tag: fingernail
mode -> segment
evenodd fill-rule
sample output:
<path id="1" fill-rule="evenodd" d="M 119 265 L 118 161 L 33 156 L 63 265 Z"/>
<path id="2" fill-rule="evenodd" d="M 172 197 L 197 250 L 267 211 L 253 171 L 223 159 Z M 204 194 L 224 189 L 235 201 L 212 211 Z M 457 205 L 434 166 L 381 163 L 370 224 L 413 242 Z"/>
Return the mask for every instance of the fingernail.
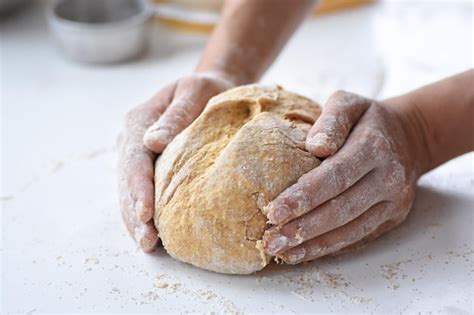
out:
<path id="1" fill-rule="evenodd" d="M 311 151 L 316 151 L 318 155 L 319 154 L 326 155 L 330 155 L 334 154 L 337 150 L 337 146 L 331 138 L 325 133 L 318 133 L 315 135 L 307 141 L 308 146 L 310 147 Z"/>
<path id="2" fill-rule="evenodd" d="M 273 211 L 272 211 L 268 214 L 268 218 L 271 224 L 277 224 L 283 222 L 291 216 L 291 212 L 288 206 L 283 204 L 283 205 L 276 206 Z"/>
<path id="3" fill-rule="evenodd" d="M 330 142 L 329 139 L 328 135 L 324 133 L 318 133 L 308 140 L 308 143 L 311 147 L 316 148 L 328 146 L 329 142 Z"/>
<path id="4" fill-rule="evenodd" d="M 150 235 L 146 230 L 145 226 L 138 226 L 140 227 L 135 227 L 135 232 L 134 236 L 141 249 L 146 252 L 148 252 L 152 251 L 155 245 L 156 241 L 156 240 L 153 235 Z"/>
<path id="5" fill-rule="evenodd" d="M 163 144 L 167 144 L 171 142 L 172 138 L 172 136 L 168 130 L 164 129 L 158 129 L 146 134 L 147 140 L 151 140 L 153 142 L 159 142 Z"/>
<path id="6" fill-rule="evenodd" d="M 290 264 L 295 264 L 301 262 L 304 258 L 306 254 L 306 252 L 305 248 L 302 247 L 291 250 L 290 252 L 286 257 L 285 262 L 289 263 Z"/>
<path id="7" fill-rule="evenodd" d="M 289 240 L 286 236 L 279 234 L 274 234 L 266 238 L 265 246 L 263 247 L 266 249 L 267 253 L 271 255 L 275 255 L 278 252 L 289 245 Z"/>

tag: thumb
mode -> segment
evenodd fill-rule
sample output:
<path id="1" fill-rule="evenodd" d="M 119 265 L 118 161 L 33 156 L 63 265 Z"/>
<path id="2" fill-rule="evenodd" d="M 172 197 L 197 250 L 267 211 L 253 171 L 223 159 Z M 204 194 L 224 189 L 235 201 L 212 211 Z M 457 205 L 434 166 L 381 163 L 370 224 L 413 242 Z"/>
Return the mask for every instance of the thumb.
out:
<path id="1" fill-rule="evenodd" d="M 371 104 L 371 101 L 358 95 L 342 91 L 337 91 L 331 95 L 323 109 L 322 114 L 312 127 L 309 132 L 306 139 L 306 149 L 315 156 L 323 158 L 333 155 L 341 148 L 350 132 L 352 128 Z"/>
<path id="2" fill-rule="evenodd" d="M 167 109 L 155 123 L 150 126 L 144 136 L 143 140 L 146 147 L 152 151 L 160 154 L 171 140 L 191 123 L 201 113 L 209 98 L 213 96 L 216 92 L 205 91 L 198 89 L 189 89 L 185 84 L 184 88 L 181 84 L 177 89 L 173 100 Z"/>

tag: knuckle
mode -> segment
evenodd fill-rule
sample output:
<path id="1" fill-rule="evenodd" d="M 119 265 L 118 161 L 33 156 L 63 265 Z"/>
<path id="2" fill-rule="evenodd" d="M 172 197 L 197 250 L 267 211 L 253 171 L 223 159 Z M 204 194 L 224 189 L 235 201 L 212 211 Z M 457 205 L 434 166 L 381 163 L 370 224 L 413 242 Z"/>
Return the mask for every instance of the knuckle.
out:
<path id="1" fill-rule="evenodd" d="M 200 76 L 198 82 L 202 87 L 209 88 L 215 86 L 216 84 L 215 80 L 207 76 Z"/>
<path id="2" fill-rule="evenodd" d="M 373 114 L 374 115 L 378 116 L 385 117 L 387 111 L 386 108 L 379 103 L 375 101 L 371 100 L 370 103 L 370 109 Z"/>
<path id="3" fill-rule="evenodd" d="M 370 126 L 365 127 L 363 131 L 363 137 L 370 141 L 372 143 L 374 143 L 376 141 L 380 141 L 380 138 L 383 137 L 383 133 L 377 128 L 369 125 Z"/>
<path id="4" fill-rule="evenodd" d="M 170 110 L 168 114 L 164 118 L 162 122 L 162 126 L 171 131 L 181 128 L 185 127 L 191 120 L 192 122 L 192 117 L 189 111 L 185 106 L 186 105 L 177 104 L 174 108 Z"/>
<path id="5" fill-rule="evenodd" d="M 374 156 L 378 156 L 382 155 L 386 157 L 385 153 L 391 152 L 391 147 L 389 142 L 383 131 L 378 128 L 374 126 L 367 126 L 362 130 L 361 135 L 359 141 L 366 147 L 373 151 L 371 152 Z"/>
<path id="6" fill-rule="evenodd" d="M 380 151 L 385 152 L 390 151 L 390 145 L 388 140 L 382 131 L 378 129 L 372 129 L 370 135 L 371 135 L 370 140 L 372 141 L 373 147 L 377 147 Z"/>
<path id="7" fill-rule="evenodd" d="M 178 88 L 183 86 L 184 85 L 189 86 L 187 85 L 192 85 L 196 80 L 196 76 L 194 74 L 191 74 L 184 76 L 179 79 L 177 84 L 178 86 Z"/>
<path id="8" fill-rule="evenodd" d="M 285 207 L 294 215 L 299 214 L 297 213 L 303 212 L 309 207 L 310 201 L 307 194 L 300 189 L 291 189 L 291 190 L 283 192 L 281 197 L 278 199 L 278 203 L 274 203 L 274 208 L 281 207 Z"/>
<path id="9" fill-rule="evenodd" d="M 345 112 L 345 113 L 336 117 L 336 121 L 337 127 L 335 134 L 336 133 L 341 139 L 342 135 L 348 134 L 350 130 L 352 125 L 348 113 Z"/>
<path id="10" fill-rule="evenodd" d="M 182 118 L 187 119 L 191 117 L 191 113 L 189 109 L 190 106 L 194 103 L 182 100 L 180 100 L 176 102 L 173 107 L 173 114 L 180 118 Z"/>
<path id="11" fill-rule="evenodd" d="M 193 74 L 195 75 L 191 75 L 184 77 L 180 80 L 180 84 L 179 84 L 181 87 L 186 86 L 186 88 L 201 89 L 208 89 L 213 87 L 217 84 L 213 78 L 203 75 L 199 75 Z"/>
<path id="12" fill-rule="evenodd" d="M 359 106 L 362 103 L 366 103 L 366 99 L 356 94 L 342 90 L 337 90 L 337 91 L 333 93 L 330 97 L 330 101 L 334 104 L 332 105 L 335 106 L 345 111 L 355 106 Z"/>
<path id="13" fill-rule="evenodd" d="M 208 73 L 206 74 L 202 74 L 198 76 L 200 84 L 203 86 L 213 90 L 222 90 L 228 88 L 232 85 L 229 81 L 220 76 Z"/>
<path id="14" fill-rule="evenodd" d="M 348 116 L 345 112 L 340 114 L 328 114 L 324 116 L 321 120 L 319 128 L 325 134 L 331 137 L 335 137 L 335 139 L 332 139 L 337 141 L 344 135 L 348 133 L 352 125 Z"/>
<path id="15" fill-rule="evenodd" d="M 379 173 L 383 179 L 383 186 L 381 185 L 378 189 L 386 198 L 394 200 L 399 199 L 405 195 L 404 190 L 403 180 L 400 176 L 400 174 L 394 171 L 388 166 L 383 167 L 379 167 L 378 170 L 380 170 Z"/>
<path id="16" fill-rule="evenodd" d="M 337 90 L 331 94 L 330 99 L 338 99 L 347 97 L 348 95 L 352 95 L 352 93 L 346 91 L 341 89 L 339 89 Z"/>
<path id="17" fill-rule="evenodd" d="M 398 182 L 403 183 L 405 182 L 405 169 L 398 161 L 394 160 L 393 160 L 389 162 L 392 169 L 391 174 L 394 179 Z"/>
<path id="18" fill-rule="evenodd" d="M 174 133 L 175 131 L 178 127 L 180 118 L 175 115 L 171 115 L 167 115 L 162 117 L 159 121 L 154 127 L 155 130 L 165 130 L 170 133 Z"/>
<path id="19" fill-rule="evenodd" d="M 385 169 L 383 176 L 385 180 L 384 181 L 384 186 L 388 193 L 388 197 L 394 200 L 399 200 L 398 204 L 410 204 L 414 198 L 414 192 L 413 185 L 410 181 L 405 169 L 398 161 L 391 159 L 393 160 L 388 161 L 386 165 L 383 166 Z"/>
<path id="20" fill-rule="evenodd" d="M 330 168 L 332 171 L 332 176 L 328 177 L 332 180 L 330 184 L 334 189 L 338 191 L 342 191 L 346 189 L 349 185 L 350 184 L 350 180 L 348 176 L 347 175 L 347 171 L 345 167 L 346 166 L 344 161 L 340 161 L 334 160 L 331 165 Z"/>

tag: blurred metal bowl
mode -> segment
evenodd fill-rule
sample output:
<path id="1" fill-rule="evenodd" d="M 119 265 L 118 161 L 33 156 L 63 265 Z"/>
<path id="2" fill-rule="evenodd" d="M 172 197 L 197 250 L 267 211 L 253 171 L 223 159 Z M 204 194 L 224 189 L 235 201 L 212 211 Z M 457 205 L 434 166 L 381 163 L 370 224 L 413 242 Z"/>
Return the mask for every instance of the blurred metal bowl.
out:
<path id="1" fill-rule="evenodd" d="M 26 3 L 26 0 L 0 0 L 0 16 L 6 15 L 14 11 L 19 8 Z"/>
<path id="2" fill-rule="evenodd" d="M 152 14 L 146 0 L 59 0 L 50 5 L 47 13 L 49 24 L 53 34 L 59 45 L 66 54 L 77 61 L 92 63 L 112 63 L 126 60 L 136 56 L 146 47 L 146 37 L 148 22 Z"/>

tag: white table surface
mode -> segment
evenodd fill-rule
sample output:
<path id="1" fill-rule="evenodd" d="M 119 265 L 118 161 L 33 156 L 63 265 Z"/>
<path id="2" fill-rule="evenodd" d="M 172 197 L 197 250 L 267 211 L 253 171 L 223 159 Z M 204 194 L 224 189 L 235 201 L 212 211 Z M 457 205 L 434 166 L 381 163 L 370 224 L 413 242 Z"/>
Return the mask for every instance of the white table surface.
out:
<path id="1" fill-rule="evenodd" d="M 1 22 L 1 194 L 2 270 L 1 303 L 3 312 L 148 312 L 205 311 L 252 312 L 371 312 L 430 311 L 458 314 L 473 313 L 473 262 L 474 154 L 465 155 L 429 173 L 420 180 L 415 205 L 404 225 L 357 252 L 294 267 L 273 265 L 264 271 L 251 276 L 230 276 L 211 273 L 173 260 L 161 249 L 150 255 L 142 253 L 127 234 L 119 215 L 115 181 L 116 139 L 124 113 L 135 104 L 145 100 L 163 84 L 193 70 L 206 36 L 180 33 L 155 25 L 151 34 L 152 48 L 141 59 L 115 66 L 84 66 L 66 60 L 51 43 L 41 6 L 45 3 L 36 3 L 15 17 Z M 263 80 L 268 83 L 279 83 L 288 88 L 322 101 L 335 89 L 341 88 L 380 98 L 401 92 L 473 66 L 472 3 L 439 2 L 435 3 L 398 2 L 377 5 L 311 19 L 301 28 Z"/>

